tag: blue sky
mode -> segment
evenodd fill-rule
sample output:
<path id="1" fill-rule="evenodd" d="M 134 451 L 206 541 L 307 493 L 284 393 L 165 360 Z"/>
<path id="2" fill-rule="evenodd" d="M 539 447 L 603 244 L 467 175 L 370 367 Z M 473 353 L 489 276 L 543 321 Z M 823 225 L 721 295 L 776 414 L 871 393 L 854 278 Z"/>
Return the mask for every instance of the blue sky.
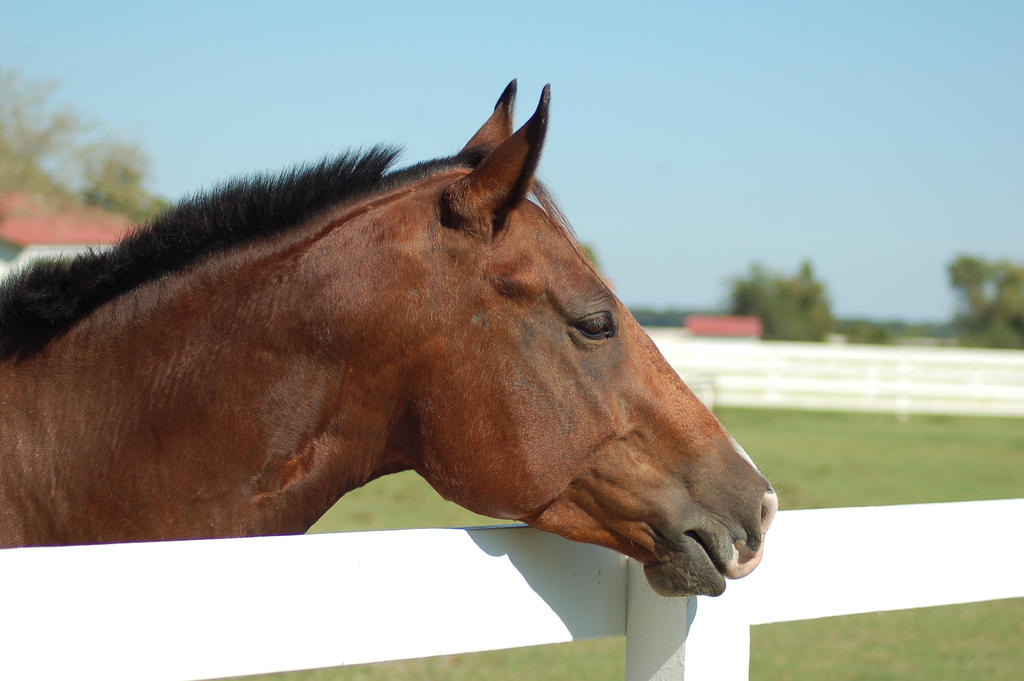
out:
<path id="1" fill-rule="evenodd" d="M 840 315 L 943 321 L 954 312 L 945 266 L 960 251 L 1024 262 L 1024 2 L 795 2 L 465 3 L 187 2 L 0 2 L 0 65 L 29 78 L 59 81 L 59 99 L 141 146 L 152 156 L 152 190 L 174 199 L 237 174 L 282 167 L 377 142 L 401 143 L 408 163 L 456 152 L 482 122 L 507 81 L 519 78 L 519 120 L 528 117 L 545 82 L 552 85 L 552 120 L 540 174 L 554 190 L 582 239 L 593 245 L 625 303 L 711 308 L 725 301 L 728 281 L 756 262 L 788 272 L 810 258 Z"/>

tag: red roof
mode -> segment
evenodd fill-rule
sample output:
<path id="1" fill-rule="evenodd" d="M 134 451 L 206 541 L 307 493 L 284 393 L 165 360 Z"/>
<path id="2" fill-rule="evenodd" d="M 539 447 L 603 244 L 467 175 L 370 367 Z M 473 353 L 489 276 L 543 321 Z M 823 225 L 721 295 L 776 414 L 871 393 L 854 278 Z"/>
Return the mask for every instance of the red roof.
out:
<path id="1" fill-rule="evenodd" d="M 132 226 L 127 218 L 92 207 L 58 208 L 37 196 L 16 192 L 0 197 L 0 239 L 19 246 L 26 246 L 34 244 L 60 245 L 87 244 L 112 244 L 119 240 Z"/>
<path id="2" fill-rule="evenodd" d="M 698 315 L 688 315 L 685 321 L 685 327 L 695 336 L 737 337 L 760 338 L 763 333 L 763 327 L 762 320 L 755 316 Z"/>

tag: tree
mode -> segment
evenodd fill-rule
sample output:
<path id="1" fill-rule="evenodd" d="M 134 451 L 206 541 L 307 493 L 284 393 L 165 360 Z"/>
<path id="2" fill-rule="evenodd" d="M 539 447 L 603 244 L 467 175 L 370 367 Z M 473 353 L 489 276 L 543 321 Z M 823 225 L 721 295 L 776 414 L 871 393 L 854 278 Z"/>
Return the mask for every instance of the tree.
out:
<path id="1" fill-rule="evenodd" d="M 753 315 L 763 319 L 765 339 L 787 340 L 820 341 L 832 330 L 834 322 L 825 286 L 815 278 L 811 263 L 804 260 L 795 276 L 790 277 L 768 270 L 758 263 L 753 263 L 747 276 L 731 280 L 730 309 L 732 314 Z"/>
<path id="2" fill-rule="evenodd" d="M 60 170 L 72 164 L 74 155 L 74 140 L 83 130 L 82 121 L 68 109 L 55 110 L 49 101 L 54 91 L 53 84 L 24 82 L 12 71 L 0 71 L 0 194 L 18 190 L 55 198 L 69 199 L 74 195 L 67 187 L 67 178 L 60 176 Z"/>
<path id="3" fill-rule="evenodd" d="M 137 145 L 96 134 L 96 125 L 88 123 L 70 108 L 55 106 L 52 101 L 56 88 L 55 84 L 25 81 L 12 71 L 0 70 L 0 194 L 18 191 L 39 195 L 52 201 L 93 205 L 142 221 L 166 204 L 163 200 L 149 193 L 143 186 L 149 164 L 147 156 Z"/>
<path id="4" fill-rule="evenodd" d="M 963 341 L 969 344 L 995 347 L 1024 348 L 1024 266 L 1007 261 L 992 262 L 979 257 L 961 254 L 948 267 L 951 284 L 957 295 L 958 301 L 955 322 L 963 337 Z"/>
<path id="5" fill-rule="evenodd" d="M 125 215 L 137 222 L 143 221 L 160 209 L 166 206 L 166 202 L 149 194 L 142 184 L 148 167 L 148 161 L 138 147 L 120 141 L 98 145 L 91 145 L 83 150 L 83 185 L 79 195 L 86 204 L 96 206 L 108 211 Z"/>

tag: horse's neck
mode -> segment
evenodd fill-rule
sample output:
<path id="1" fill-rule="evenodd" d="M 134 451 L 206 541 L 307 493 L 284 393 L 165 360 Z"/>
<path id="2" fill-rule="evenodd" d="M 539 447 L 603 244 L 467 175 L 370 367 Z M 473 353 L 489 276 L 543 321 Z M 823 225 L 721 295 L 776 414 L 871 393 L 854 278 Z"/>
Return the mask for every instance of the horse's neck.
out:
<path id="1" fill-rule="evenodd" d="M 126 536 L 112 536 L 110 527 L 99 528 L 100 540 L 300 532 L 308 528 L 339 496 L 376 475 L 405 467 L 391 440 L 395 407 L 386 376 L 357 370 L 361 357 L 324 355 L 307 327 L 310 292 L 275 290 L 265 277 L 252 281 L 239 280 L 261 266 L 261 261 L 238 268 L 226 266 L 218 277 L 192 273 L 162 287 L 150 286 L 130 293 L 99 311 L 21 366 L 22 381 L 36 384 L 32 408 L 23 411 L 35 425 L 22 424 L 32 457 L 52 468 L 66 499 L 57 500 L 69 508 L 118 507 L 117 526 L 127 529 Z M 281 262 L 268 259 L 281 275 Z"/>

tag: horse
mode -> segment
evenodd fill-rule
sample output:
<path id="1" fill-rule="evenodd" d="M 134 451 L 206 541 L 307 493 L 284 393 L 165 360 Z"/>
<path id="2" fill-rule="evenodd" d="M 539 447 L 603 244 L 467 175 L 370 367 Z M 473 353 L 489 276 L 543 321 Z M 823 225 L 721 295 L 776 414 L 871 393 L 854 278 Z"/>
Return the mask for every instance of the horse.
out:
<path id="1" fill-rule="evenodd" d="M 14 547 L 303 533 L 345 493 L 386 474 L 413 469 L 443 497 L 479 514 L 518 521 L 573 540 L 609 547 L 643 563 L 649 584 L 662 595 L 721 594 L 727 578 L 743 577 L 761 561 L 764 535 L 779 505 L 773 488 L 740 446 L 686 387 L 586 255 L 547 187 L 535 178 L 549 120 L 550 86 L 545 87 L 533 116 L 516 131 L 512 122 L 516 83 L 511 81 L 483 124 L 458 153 L 396 170 L 394 147 L 378 146 L 284 171 L 235 179 L 185 200 L 132 231 L 114 247 L 63 260 L 39 261 L 10 275 L 0 289 L 0 547 Z"/>

